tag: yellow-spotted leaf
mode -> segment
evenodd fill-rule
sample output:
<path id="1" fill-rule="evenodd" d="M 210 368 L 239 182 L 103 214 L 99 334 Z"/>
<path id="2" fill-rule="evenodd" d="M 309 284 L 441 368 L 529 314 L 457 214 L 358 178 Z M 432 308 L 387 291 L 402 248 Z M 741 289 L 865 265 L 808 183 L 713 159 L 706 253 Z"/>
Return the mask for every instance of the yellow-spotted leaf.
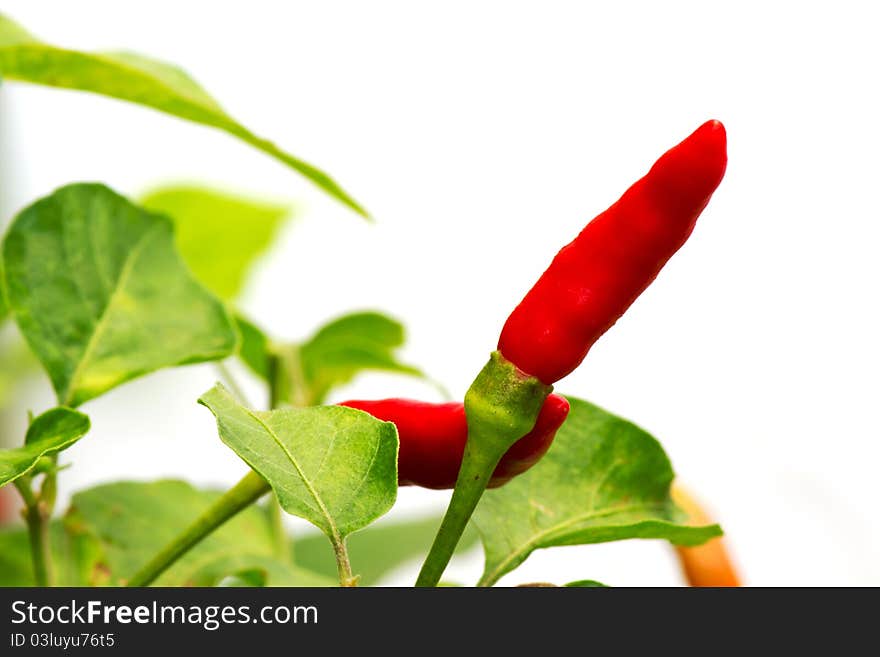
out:
<path id="1" fill-rule="evenodd" d="M 138 376 L 164 367 L 221 359 L 235 352 L 238 336 L 223 303 L 200 284 L 187 269 L 175 248 L 172 222 L 164 216 L 145 211 L 103 185 L 75 184 L 60 189 L 23 210 L 14 220 L 2 244 L 7 292 L 11 311 L 29 345 L 49 374 L 61 405 L 76 406 Z"/>

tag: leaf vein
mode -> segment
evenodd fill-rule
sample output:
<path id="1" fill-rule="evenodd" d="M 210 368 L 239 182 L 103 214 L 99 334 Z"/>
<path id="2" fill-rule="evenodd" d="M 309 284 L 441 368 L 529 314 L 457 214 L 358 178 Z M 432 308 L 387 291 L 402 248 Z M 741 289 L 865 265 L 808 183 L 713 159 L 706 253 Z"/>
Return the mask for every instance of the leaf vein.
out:
<path id="1" fill-rule="evenodd" d="M 108 315 L 120 293 L 125 287 L 132 270 L 144 247 L 158 230 L 162 228 L 164 224 L 158 223 L 143 234 L 131 251 L 119 275 L 116 286 L 109 298 L 100 316 L 94 326 L 94 330 L 85 347 L 78 363 L 68 382 L 62 404 L 71 406 L 72 396 L 76 389 L 77 382 L 82 373 L 84 365 L 88 362 L 96 345 L 100 342 L 100 338 L 106 329 Z"/>
<path id="2" fill-rule="evenodd" d="M 342 541 L 334 521 L 319 495 L 313 486 L 311 481 L 306 475 L 298 461 L 276 434 L 258 415 L 249 409 L 244 409 L 246 413 L 256 421 L 278 445 L 297 472 L 307 490 L 318 506 L 321 513 L 324 517 L 331 531 L 332 538 L 337 541 Z"/>

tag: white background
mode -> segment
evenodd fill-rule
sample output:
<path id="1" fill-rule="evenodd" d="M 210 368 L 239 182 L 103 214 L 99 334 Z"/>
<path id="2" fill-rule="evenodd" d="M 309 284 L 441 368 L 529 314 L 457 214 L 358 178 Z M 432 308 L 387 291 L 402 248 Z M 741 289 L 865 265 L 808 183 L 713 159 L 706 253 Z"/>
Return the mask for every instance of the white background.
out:
<path id="1" fill-rule="evenodd" d="M 370 226 L 276 162 L 222 134 L 137 107 L 83 94 L 10 84 L 0 91 L 0 164 L 3 222 L 31 200 L 71 181 L 100 179 L 128 195 L 181 177 L 297 202 L 299 216 L 252 278 L 242 306 L 280 337 L 299 338 L 339 311 L 379 308 L 404 320 L 410 332 L 404 358 L 422 366 L 460 397 L 494 346 L 502 321 L 556 252 L 668 149 L 710 117 L 726 123 L 729 141 L 728 173 L 689 241 L 655 282 L 558 390 L 591 400 L 644 426 L 663 442 L 680 476 L 707 502 L 724 526 L 747 583 L 758 585 L 880 585 L 878 373 L 880 369 L 878 160 L 877 25 L 871 3 L 614 3 L 605 8 L 562 2 L 148 2 L 4 0 L 1 9 L 50 42 L 87 49 L 130 49 L 173 61 L 190 71 L 237 119 L 334 175 L 377 219 Z M 245 468 L 217 439 L 210 414 L 193 402 L 215 379 L 207 366 L 158 373 L 86 405 L 95 430 L 67 454 L 77 465 L 62 476 L 65 491 L 108 480 L 182 475 L 200 483 L 232 484 Z M 615 585 L 679 584 L 682 580 L 664 543 L 632 542 L 539 552 L 504 582 L 593 578 Z M 362 377 L 338 396 L 437 396 L 432 388 L 408 380 L 374 375 Z M 404 488 L 392 518 L 444 507 L 443 494 Z M 451 580 L 474 582 L 482 566 L 476 550 L 448 573 Z M 46 382 L 31 389 L 26 404 L 40 410 L 52 402 Z M 413 562 L 387 581 L 411 583 L 418 565 Z"/>

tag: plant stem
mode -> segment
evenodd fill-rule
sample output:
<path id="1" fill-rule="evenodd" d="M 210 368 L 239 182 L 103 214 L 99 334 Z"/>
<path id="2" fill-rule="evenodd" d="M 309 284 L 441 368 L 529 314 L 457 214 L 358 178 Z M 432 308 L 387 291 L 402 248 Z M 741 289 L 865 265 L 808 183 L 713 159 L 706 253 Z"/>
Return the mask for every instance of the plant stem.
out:
<path id="1" fill-rule="evenodd" d="M 292 394 L 290 377 L 285 356 L 277 349 L 270 349 L 268 353 L 268 367 L 269 405 L 270 409 L 276 409 L 283 404 L 292 404 L 291 395 Z M 285 532 L 281 506 L 274 494 L 268 502 L 268 509 L 277 551 L 282 554 L 285 561 L 291 561 L 291 547 L 293 543 L 287 536 Z"/>
<path id="2" fill-rule="evenodd" d="M 438 584 L 476 507 L 503 452 L 496 456 L 487 454 L 485 450 L 471 450 L 473 442 L 468 441 L 456 485 L 446 513 L 416 582 L 416 587 L 432 587 Z"/>
<path id="3" fill-rule="evenodd" d="M 251 407 L 242 387 L 227 366 L 224 361 L 215 361 L 215 367 L 223 382 L 232 393 L 240 402 L 246 406 Z"/>
<path id="4" fill-rule="evenodd" d="M 267 512 L 269 519 L 271 532 L 276 554 L 280 560 L 287 563 L 291 562 L 292 555 L 290 547 L 291 543 L 288 539 L 284 525 L 282 510 L 274 494 L 267 502 Z"/>
<path id="5" fill-rule="evenodd" d="M 278 353 L 270 352 L 268 356 L 269 407 L 271 409 L 276 409 L 285 399 L 288 386 L 285 380 L 285 374 L 282 357 Z"/>
<path id="6" fill-rule="evenodd" d="M 314 401 L 313 396 L 304 374 L 298 345 L 292 344 L 274 346 L 269 355 L 269 370 L 268 374 L 270 389 L 270 408 L 276 408 L 283 404 L 295 407 L 305 407 L 313 405 Z"/>
<path id="7" fill-rule="evenodd" d="M 353 576 L 347 549 L 344 539 L 338 537 L 331 540 L 333 547 L 337 565 L 339 579 L 341 587 L 357 587 L 358 576 Z"/>
<path id="8" fill-rule="evenodd" d="M 22 514 L 26 522 L 28 529 L 35 580 L 37 586 L 45 587 L 53 585 L 49 536 L 49 519 L 51 511 L 47 504 L 36 496 L 31 489 L 31 477 L 21 477 L 13 482 L 24 500 L 25 508 Z"/>
<path id="9" fill-rule="evenodd" d="M 126 586 L 131 587 L 149 585 L 175 562 L 181 556 L 225 522 L 258 499 L 271 489 L 267 482 L 255 472 L 251 471 L 212 505 L 182 533 L 153 558 L 150 562 L 131 577 Z"/>

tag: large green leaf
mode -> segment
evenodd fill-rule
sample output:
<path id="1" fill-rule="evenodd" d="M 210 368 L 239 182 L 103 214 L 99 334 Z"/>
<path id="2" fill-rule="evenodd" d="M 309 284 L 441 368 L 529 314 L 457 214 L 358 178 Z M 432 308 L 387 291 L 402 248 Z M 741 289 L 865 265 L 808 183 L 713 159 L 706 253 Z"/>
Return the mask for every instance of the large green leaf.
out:
<path id="1" fill-rule="evenodd" d="M 8 297 L 13 315 L 26 339 L 46 369 L 62 405 L 75 406 L 133 378 L 163 367 L 220 359 L 234 352 L 237 341 L 236 330 L 222 303 L 192 277 L 174 247 L 172 224 L 166 217 L 146 212 L 106 187 L 98 184 L 75 184 L 60 189 L 23 210 L 14 221 L 3 242 Z"/>
<path id="2" fill-rule="evenodd" d="M 553 546 L 587 544 L 634 538 L 667 539 L 677 544 L 696 545 L 722 533 L 717 525 L 694 527 L 686 525 L 686 517 L 670 500 L 669 491 L 673 476 L 671 465 L 660 444 L 642 429 L 587 402 L 570 398 L 571 411 L 545 457 L 529 471 L 500 488 L 488 491 L 482 499 L 473 518 L 482 538 L 486 555 L 485 571 L 479 583 L 489 586 L 522 563 L 534 550 Z"/>
<path id="3" fill-rule="evenodd" d="M 289 207 L 237 196 L 197 186 L 174 185 L 153 190 L 140 199 L 140 204 L 147 209 L 168 216 L 174 220 L 177 246 L 184 259 L 198 279 L 224 300 L 232 300 L 240 293 L 251 265 L 269 248 L 284 220 L 290 213 Z"/>
<path id="4" fill-rule="evenodd" d="M 25 443 L 22 447 L 0 450 L 0 486 L 7 484 L 30 471 L 42 456 L 56 453 L 70 446 L 87 433 L 90 427 L 89 417 L 70 408 L 58 407 L 45 412 L 32 421 L 26 433 Z"/>
<path id="5" fill-rule="evenodd" d="M 283 151 L 271 142 L 258 136 L 229 116 L 207 92 L 184 71 L 170 64 L 132 53 L 90 53 L 61 48 L 39 41 L 10 19 L 0 14 L 0 75 L 5 78 L 56 87 L 91 92 L 143 105 L 191 121 L 223 130 L 284 163 L 304 176 L 327 193 L 362 215 L 367 216 L 363 208 L 323 171 Z"/>
<path id="6" fill-rule="evenodd" d="M 109 579 L 100 543 L 90 535 L 66 528 L 59 519 L 50 523 L 50 546 L 53 570 L 56 586 L 96 586 L 106 584 Z M 36 587 L 28 531 L 22 527 L 0 528 L 0 587 Z"/>
<path id="7" fill-rule="evenodd" d="M 351 536 L 347 541 L 353 570 L 358 573 L 362 585 L 373 585 L 389 572 L 409 560 L 424 556 L 427 552 L 443 518 L 434 516 L 403 522 L 380 522 Z M 312 571 L 320 573 L 328 578 L 336 575 L 337 568 L 333 553 L 322 534 L 314 534 L 309 536 L 297 537 L 293 549 L 294 558 L 296 563 Z M 478 540 L 478 534 L 469 527 L 455 549 L 459 554 L 472 547 Z"/>
<path id="8" fill-rule="evenodd" d="M 212 491 L 201 491 L 182 481 L 164 480 L 150 483 L 125 482 L 103 485 L 76 494 L 65 520 L 67 528 L 92 535 L 102 546 L 109 585 L 121 584 L 192 523 L 220 495 Z M 214 585 L 224 577 L 248 570 L 263 571 L 268 585 L 315 586 L 334 582 L 278 560 L 276 540 L 272 523 L 265 509 L 253 505 L 228 521 L 183 556 L 157 580 L 157 585 Z"/>
<path id="9" fill-rule="evenodd" d="M 386 513 L 395 503 L 397 489 L 397 433 L 394 424 L 379 421 L 366 413 L 343 407 L 286 408 L 267 412 L 252 411 L 240 405 L 219 383 L 198 400 L 216 416 L 220 438 L 271 485 L 283 509 L 313 523 L 336 543 Z"/>

